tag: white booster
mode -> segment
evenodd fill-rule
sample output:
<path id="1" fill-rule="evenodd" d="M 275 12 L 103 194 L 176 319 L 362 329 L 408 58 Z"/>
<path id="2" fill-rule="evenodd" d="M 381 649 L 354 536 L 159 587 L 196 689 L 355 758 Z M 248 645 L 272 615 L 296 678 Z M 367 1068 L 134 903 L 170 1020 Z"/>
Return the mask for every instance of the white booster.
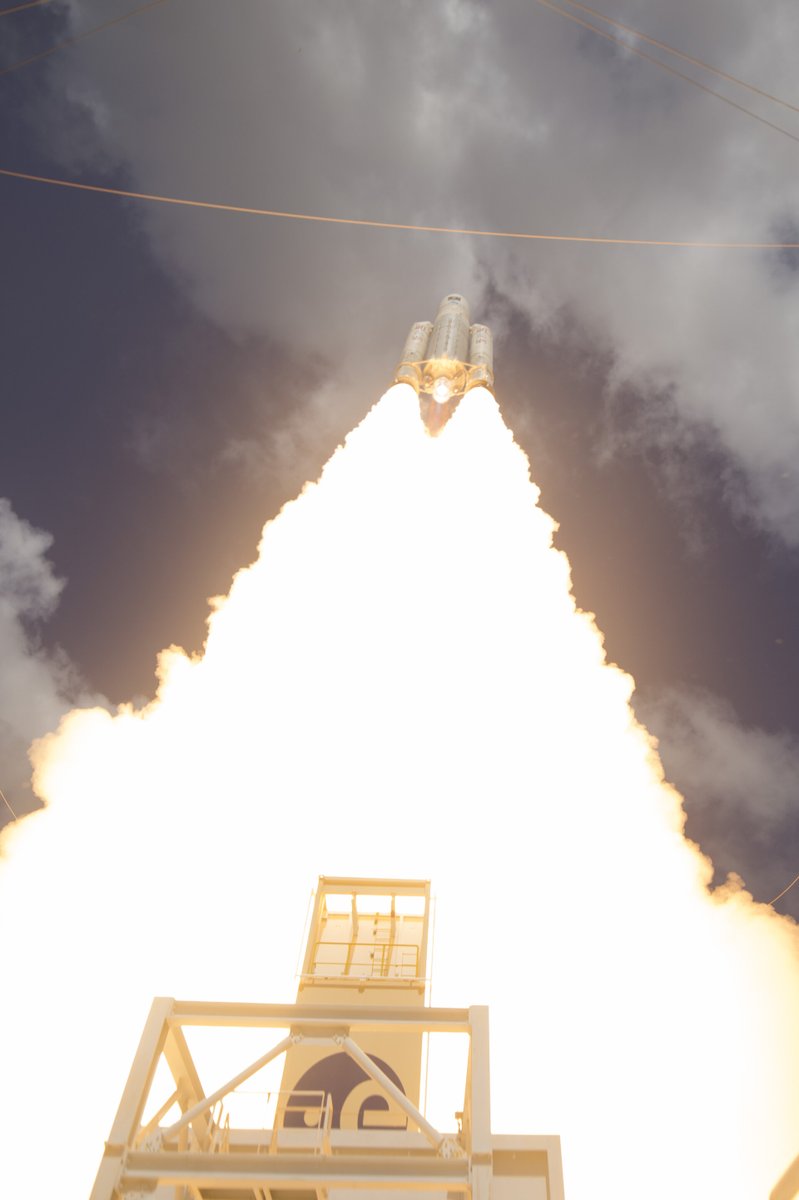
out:
<path id="1" fill-rule="evenodd" d="M 432 322 L 416 322 L 411 328 L 404 347 L 401 361 L 397 369 L 395 382 L 408 382 L 418 393 L 422 382 L 421 368 L 420 364 L 425 359 L 427 346 L 433 326 Z"/>
<path id="2" fill-rule="evenodd" d="M 469 304 L 462 295 L 454 293 L 446 296 L 441 302 L 434 322 L 418 322 L 413 325 L 405 344 L 401 361 L 395 373 L 395 382 L 408 382 L 417 393 L 429 394 L 438 404 L 444 405 L 457 400 L 472 387 L 481 386 L 493 390 L 493 341 L 490 329 L 483 325 L 470 325 Z"/>

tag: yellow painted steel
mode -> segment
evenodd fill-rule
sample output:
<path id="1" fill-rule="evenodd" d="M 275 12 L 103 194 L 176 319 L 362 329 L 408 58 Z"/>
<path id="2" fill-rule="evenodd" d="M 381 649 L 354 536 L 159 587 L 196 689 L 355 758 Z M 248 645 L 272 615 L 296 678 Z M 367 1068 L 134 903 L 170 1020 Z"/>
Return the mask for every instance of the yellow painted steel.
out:
<path id="1" fill-rule="evenodd" d="M 297 995 L 298 1006 L 345 1006 L 355 1015 L 363 1007 L 424 1007 L 430 909 L 430 884 L 424 881 L 321 877 L 316 891 Z M 407 1116 L 344 1049 L 301 1044 L 288 1050 L 281 1088 L 286 1109 L 281 1116 L 284 1125 L 302 1127 L 302 1112 L 291 1113 L 294 1093 L 323 1088 L 332 1098 L 332 1127 L 344 1129 L 407 1129 Z M 422 1033 L 379 1030 L 362 1035 L 361 1046 L 384 1074 L 418 1107 L 420 1100 L 422 1051 Z"/>
<path id="2" fill-rule="evenodd" d="M 430 893 L 424 881 L 323 878 L 319 882 L 308 933 L 296 1005 L 155 999 L 102 1158 L 90 1200 L 119 1200 L 136 1195 L 168 1200 L 178 1195 L 206 1200 L 384 1200 L 404 1191 L 422 1200 L 563 1200 L 560 1142 L 556 1135 L 498 1136 L 491 1132 L 488 1011 L 484 1008 L 430 1008 L 425 1006 Z M 453 1101 L 461 1106 L 454 1131 L 432 1123 L 419 1104 L 423 1037 L 443 1033 L 468 1038 L 468 1059 L 463 1065 L 463 1099 L 456 1079 Z M 231 1076 L 210 1090 L 201 1080 L 207 1064 L 194 1060 L 189 1040 L 196 1026 L 223 1038 L 226 1030 L 264 1031 L 259 1056 L 242 1064 L 235 1054 L 230 1057 Z M 266 1094 L 268 1111 L 255 1123 L 243 1119 L 235 1104 L 245 1082 L 285 1054 L 282 1087 Z M 269 1029 L 282 1035 L 270 1047 Z"/>

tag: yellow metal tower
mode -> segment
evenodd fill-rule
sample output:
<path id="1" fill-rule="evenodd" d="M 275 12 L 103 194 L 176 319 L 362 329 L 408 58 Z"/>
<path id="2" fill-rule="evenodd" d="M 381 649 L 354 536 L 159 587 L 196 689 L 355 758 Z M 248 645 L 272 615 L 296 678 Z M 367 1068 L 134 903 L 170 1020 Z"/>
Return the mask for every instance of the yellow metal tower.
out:
<path id="1" fill-rule="evenodd" d="M 297 996 L 298 1006 L 325 1005 L 345 1006 L 354 1015 L 366 1006 L 424 1008 L 430 901 L 430 887 L 428 882 L 321 877 L 316 893 Z M 288 1096 L 285 1127 L 300 1127 L 303 1119 L 298 1110 L 310 1094 L 324 1093 L 332 1099 L 332 1129 L 407 1128 L 408 1115 L 375 1081 L 349 1049 L 336 1049 L 299 1043 L 287 1052 L 281 1090 Z M 418 1108 L 421 1082 L 422 1033 L 375 1028 L 362 1036 L 361 1049 L 394 1086 Z"/>
<path id="2" fill-rule="evenodd" d="M 498 1136 L 490 1131 L 488 1009 L 435 1008 L 424 1005 L 431 890 L 425 881 L 321 878 L 316 893 L 296 1005 L 183 1002 L 165 997 L 154 1001 L 100 1165 L 90 1200 L 151 1197 L 155 1200 L 388 1200 L 385 1193 L 412 1192 L 423 1200 L 564 1200 L 559 1137 L 552 1135 Z M 229 1030 L 280 1031 L 280 1037 L 218 1087 L 206 1088 L 190 1042 L 197 1026 L 220 1036 Z M 430 1120 L 421 1095 L 423 1041 L 446 1035 L 467 1043 L 461 1088 L 453 1096 L 450 1128 L 440 1128 Z M 246 1122 L 237 1117 L 236 1099 L 283 1058 L 282 1083 L 273 1091 L 264 1085 L 259 1120 Z M 445 1083 L 452 1087 L 454 1071 L 447 1070 Z"/>

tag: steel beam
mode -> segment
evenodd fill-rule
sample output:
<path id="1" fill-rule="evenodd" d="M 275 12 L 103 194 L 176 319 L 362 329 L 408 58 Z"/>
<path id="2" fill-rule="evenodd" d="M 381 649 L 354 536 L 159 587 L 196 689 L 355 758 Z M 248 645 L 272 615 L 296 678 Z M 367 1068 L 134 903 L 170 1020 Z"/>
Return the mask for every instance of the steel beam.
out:
<path id="1" fill-rule="evenodd" d="M 297 1039 L 288 1035 L 267 1052 L 212 1093 L 199 1101 L 163 1132 L 163 1139 L 167 1140 L 172 1138 L 183 1128 L 205 1113 L 229 1093 L 287 1050 Z"/>
<path id="2" fill-rule="evenodd" d="M 771 1191 L 769 1200 L 794 1200 L 799 1194 L 799 1155 L 786 1171 Z"/>
<path id="3" fill-rule="evenodd" d="M 199 1103 L 204 1097 L 204 1089 L 183 1032 L 179 1025 L 171 1023 L 164 1047 L 163 1054 L 177 1087 L 181 1092 L 181 1108 L 185 1109 Z M 207 1114 L 203 1113 L 197 1117 L 192 1127 L 199 1149 L 207 1149 L 210 1144 L 210 1122 Z"/>
<path id="4" fill-rule="evenodd" d="M 490 1200 L 492 1173 L 492 1142 L 490 1122 L 490 1086 L 488 1009 L 483 1006 L 472 1006 L 469 1011 L 472 1033 L 470 1044 L 466 1102 L 469 1114 L 469 1122 L 467 1130 L 467 1150 L 471 1160 L 472 1193 L 474 1200 Z"/>
<path id="5" fill-rule="evenodd" d="M 111 1200 L 114 1194 L 114 1184 L 120 1169 L 125 1148 L 132 1143 L 141 1122 L 141 1117 L 168 1031 L 167 1021 L 173 1005 L 172 999 L 160 997 L 153 1001 L 105 1149 L 100 1169 L 90 1196 L 90 1200 Z"/>
<path id="6" fill-rule="evenodd" d="M 441 1134 L 428 1122 L 409 1098 L 405 1095 L 361 1048 L 349 1037 L 334 1039 L 350 1056 L 410 1118 L 417 1126 L 435 1149 L 439 1148 L 443 1139 Z"/>
<path id="7" fill-rule="evenodd" d="M 299 1029 L 319 1024 L 328 1027 L 337 1024 L 361 1030 L 395 1028 L 399 1031 L 470 1032 L 469 1008 L 423 1008 L 407 1006 L 359 1006 L 356 1010 L 352 1006 L 324 1005 L 284 1005 L 251 1003 L 184 1001 L 174 1000 L 170 1020 L 178 1025 L 274 1027 L 295 1027 Z"/>
<path id="8" fill-rule="evenodd" d="M 151 1152 L 131 1151 L 127 1157 L 124 1175 L 117 1186 L 120 1193 L 149 1189 L 160 1184 L 193 1186 L 201 1188 L 219 1186 L 240 1190 L 291 1184 L 292 1188 L 302 1189 L 335 1188 L 361 1188 L 467 1192 L 469 1188 L 467 1159 L 443 1159 L 432 1156 L 400 1156 L 388 1157 L 368 1155 L 327 1156 L 315 1155 L 268 1156 L 263 1154 L 231 1155 L 170 1152 Z"/>

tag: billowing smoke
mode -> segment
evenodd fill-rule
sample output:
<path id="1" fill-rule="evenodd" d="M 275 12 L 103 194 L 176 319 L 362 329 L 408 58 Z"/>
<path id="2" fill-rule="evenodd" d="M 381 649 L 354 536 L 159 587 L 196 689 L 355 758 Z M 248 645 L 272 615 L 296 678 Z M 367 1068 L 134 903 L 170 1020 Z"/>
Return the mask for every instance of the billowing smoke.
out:
<path id="1" fill-rule="evenodd" d="M 307 213 L 483 229 L 620 237 L 725 241 L 796 241 L 799 215 L 795 143 L 612 43 L 527 0 L 454 0 L 434 5 L 305 0 L 281 7 L 239 3 L 223 20 L 219 5 L 171 2 L 126 23 L 123 33 L 88 39 L 53 66 L 55 97 L 43 130 L 48 147 L 71 170 L 122 169 L 139 190 Z M 267 332 L 305 359 L 311 346 L 330 362 L 339 409 L 353 363 L 371 371 L 394 337 L 424 310 L 408 306 L 409 282 L 426 279 L 430 302 L 453 287 L 475 297 L 486 281 L 528 319 L 536 334 L 559 338 L 565 356 L 575 332 L 606 364 L 610 450 L 651 448 L 667 455 L 698 436 L 723 458 L 725 478 L 712 484 L 734 509 L 795 547 L 799 542 L 799 505 L 794 481 L 799 442 L 796 389 L 799 355 L 796 255 L 490 242 L 263 221 L 151 206 L 136 211 L 156 257 L 198 307 L 236 335 Z M 637 1 L 616 6 L 613 16 L 796 104 L 795 0 Z M 796 134 L 795 115 L 698 72 L 702 80 Z M 96 19 L 83 0 L 69 0 L 72 28 L 78 32 Z M 630 390 L 636 394 L 635 421 L 616 409 Z M 192 53 L 185 53 L 189 7 Z M 366 311 L 362 295 L 380 297 Z M 83 119 L 65 116 L 79 104 Z"/>
<path id="2" fill-rule="evenodd" d="M 799 1122 L 799 943 L 795 926 L 732 885 L 709 895 L 710 863 L 683 837 L 680 798 L 664 781 L 653 745 L 628 708 L 632 679 L 606 662 L 593 618 L 574 607 L 566 558 L 552 548 L 553 521 L 538 508 L 526 461 L 487 392 L 471 391 L 439 439 L 425 437 L 409 388 L 391 389 L 302 495 L 265 528 L 258 561 L 237 575 L 228 597 L 214 601 L 205 653 L 194 660 L 175 647 L 162 654 L 158 698 L 144 711 L 76 711 L 35 748 L 36 784 L 49 806 L 7 836 L 0 892 L 7 983 L 2 1030 L 0 1129 L 14 1132 L 0 1165 L 4 1192 L 20 1200 L 42 1194 L 29 1160 L 45 1135 L 65 1196 L 87 1192 L 150 999 L 155 993 L 200 998 L 289 999 L 305 900 L 317 873 L 431 876 L 438 896 L 435 1002 L 491 1004 L 494 1126 L 498 1132 L 561 1132 L 570 1200 L 750 1199 L 766 1194 L 796 1153 Z"/>
<path id="3" fill-rule="evenodd" d="M 796 873 L 797 848 L 791 827 L 799 775 L 799 740 L 787 730 L 770 731 L 742 724 L 730 705 L 711 693 L 684 686 L 635 693 L 635 710 L 642 722 L 657 730 L 665 769 L 671 778 L 690 781 L 690 818 L 688 826 L 703 844 L 711 846 L 717 875 L 734 863 L 747 861 L 747 886 L 763 898 L 777 896 Z"/>
<path id="4" fill-rule="evenodd" d="M 39 642 L 39 629 L 56 609 L 65 581 L 57 576 L 46 555 L 53 538 L 16 514 L 8 499 L 0 497 L 0 696 L 0 761 L 3 767 L 0 782 L 8 806 L 0 805 L 0 827 L 16 812 L 19 816 L 37 805 L 30 789 L 31 767 L 27 752 L 31 741 L 55 727 L 61 716 L 77 703 L 102 703 L 105 699 L 89 693 L 76 668 L 63 651 L 47 652 Z"/>

